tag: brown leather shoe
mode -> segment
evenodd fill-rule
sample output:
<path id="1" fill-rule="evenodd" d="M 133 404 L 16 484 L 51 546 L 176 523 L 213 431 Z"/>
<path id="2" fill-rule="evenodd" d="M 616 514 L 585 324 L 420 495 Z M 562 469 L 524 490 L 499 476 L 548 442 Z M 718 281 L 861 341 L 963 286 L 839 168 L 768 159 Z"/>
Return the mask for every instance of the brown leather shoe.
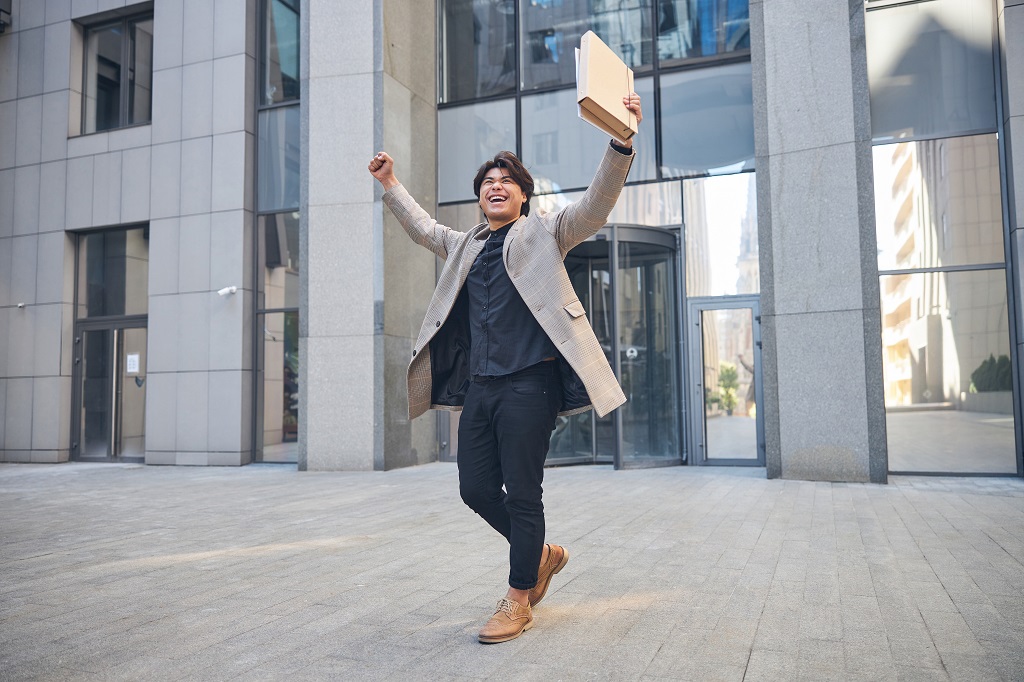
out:
<path id="1" fill-rule="evenodd" d="M 548 544 L 548 557 L 546 562 L 542 562 L 538 570 L 538 582 L 529 592 L 530 607 L 536 606 L 545 596 L 553 575 L 559 573 L 568 562 L 569 554 L 565 548 L 552 544 Z"/>
<path id="2" fill-rule="evenodd" d="M 481 643 L 499 643 L 514 639 L 533 626 L 533 621 L 531 608 L 503 597 L 498 603 L 496 612 L 483 627 L 480 632 L 478 638 Z"/>

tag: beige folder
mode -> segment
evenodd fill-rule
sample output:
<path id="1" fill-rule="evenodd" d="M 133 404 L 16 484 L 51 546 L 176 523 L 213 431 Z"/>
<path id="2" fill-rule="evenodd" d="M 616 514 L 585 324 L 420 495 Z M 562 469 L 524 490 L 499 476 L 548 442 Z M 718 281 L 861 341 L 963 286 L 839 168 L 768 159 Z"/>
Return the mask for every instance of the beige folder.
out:
<path id="1" fill-rule="evenodd" d="M 622 98 L 628 96 L 633 90 L 633 71 L 592 31 L 587 31 L 581 38 L 580 48 L 576 50 L 577 64 L 577 97 L 580 118 L 590 123 L 607 134 L 621 141 L 629 140 L 637 131 L 637 121 L 635 116 L 622 102 Z"/>

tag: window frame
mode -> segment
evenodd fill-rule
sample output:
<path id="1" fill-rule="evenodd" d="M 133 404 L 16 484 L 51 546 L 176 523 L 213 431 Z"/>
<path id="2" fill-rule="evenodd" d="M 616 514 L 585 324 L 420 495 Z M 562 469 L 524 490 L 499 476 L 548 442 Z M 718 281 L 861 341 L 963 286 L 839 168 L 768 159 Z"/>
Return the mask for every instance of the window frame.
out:
<path id="1" fill-rule="evenodd" d="M 82 54 L 81 77 L 82 100 L 79 125 L 80 135 L 91 135 L 152 124 L 152 110 L 153 92 L 151 86 L 149 92 L 150 96 L 149 117 L 146 121 L 128 122 L 131 77 L 136 71 L 132 48 L 133 41 L 127 39 L 129 28 L 133 25 L 146 20 L 155 21 L 153 8 L 151 6 L 145 9 L 121 15 L 94 17 L 92 21 L 81 23 L 82 39 L 81 50 Z M 99 30 L 106 29 L 120 25 L 122 30 L 121 49 L 121 72 L 119 80 L 119 107 L 117 124 L 111 127 L 95 130 L 88 130 L 87 122 L 90 99 L 87 95 L 89 84 L 88 74 L 89 68 L 88 52 L 90 35 Z M 154 72 L 153 65 L 154 50 L 151 49 L 149 62 L 150 70 L 150 82 L 152 86 Z"/>

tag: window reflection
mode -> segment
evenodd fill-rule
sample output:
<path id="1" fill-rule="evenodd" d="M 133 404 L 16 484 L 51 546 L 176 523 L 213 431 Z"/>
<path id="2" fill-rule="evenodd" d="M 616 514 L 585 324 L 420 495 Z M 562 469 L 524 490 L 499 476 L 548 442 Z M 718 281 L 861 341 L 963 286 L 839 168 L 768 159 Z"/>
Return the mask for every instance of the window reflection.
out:
<path id="1" fill-rule="evenodd" d="M 584 32 L 592 30 L 634 71 L 650 66 L 653 61 L 651 18 L 651 0 L 593 0 L 587 3 L 578 3 L 561 0 L 523 0 L 521 5 L 522 19 L 522 88 L 527 90 L 575 83 L 575 51 Z"/>
<path id="2" fill-rule="evenodd" d="M 993 48 L 995 43 L 993 5 L 990 0 L 934 0 L 878 9 L 866 13 L 865 22 L 873 139 L 880 141 L 910 136 L 935 136 L 994 130 L 996 126 L 995 83 Z"/>
<path id="3" fill-rule="evenodd" d="M 657 0 L 657 24 L 659 59 L 665 61 L 718 55 L 750 48 L 749 17 L 748 0 Z"/>
<path id="4" fill-rule="evenodd" d="M 149 17 L 122 19 L 113 24 L 89 28 L 85 34 L 83 121 L 83 133 L 92 133 L 151 121 L 153 18 Z"/>
<path id="5" fill-rule="evenodd" d="M 258 384 L 261 395 L 257 404 L 263 407 L 256 412 L 259 423 L 257 427 L 257 460 L 265 462 L 297 462 L 297 439 L 299 420 L 299 398 L 298 381 L 299 373 L 298 312 L 262 314 L 258 316 L 259 323 L 258 330 L 259 368 L 262 374 Z"/>
<path id="6" fill-rule="evenodd" d="M 1011 368 L 1005 270 L 926 273 L 881 276 L 880 281 L 881 296 L 883 365 L 890 471 L 911 471 L 1009 473 L 1016 472 Z"/>
<path id="7" fill-rule="evenodd" d="M 441 101 L 452 102 L 513 92 L 516 86 L 515 73 L 515 0 L 442 0 L 440 32 L 442 83 Z"/>
<path id="8" fill-rule="evenodd" d="M 663 176 L 672 177 L 733 173 L 754 168 L 754 140 L 751 66 L 749 62 L 669 74 L 661 77 L 661 117 L 658 122 L 662 142 Z"/>
<path id="9" fill-rule="evenodd" d="M 262 79 L 262 104 L 271 104 L 298 98 L 300 94 L 299 49 L 299 0 L 265 0 L 265 30 L 263 50 Z"/>
<path id="10" fill-rule="evenodd" d="M 655 227 L 675 227 L 682 224 L 682 201 L 679 181 L 652 183 L 624 187 L 608 219 L 608 224 L 635 225 Z M 533 199 L 533 206 L 547 212 L 555 212 L 583 196 L 583 191 L 538 196 Z"/>
<path id="11" fill-rule="evenodd" d="M 260 111 L 258 119 L 258 211 L 268 211 L 297 208 L 299 204 L 300 164 L 300 115 L 298 105 Z"/>
<path id="12" fill-rule="evenodd" d="M 81 318 L 102 316 L 146 314 L 148 309 L 148 228 L 132 228 L 88 233 L 79 237 L 78 256 L 79 260 L 78 273 L 77 316 Z"/>
<path id="13" fill-rule="evenodd" d="M 995 134 L 900 143 L 873 147 L 878 259 L 879 270 L 907 269 L 972 264 L 1003 263 L 1004 255 L 997 140 Z"/>
<path id="14" fill-rule="evenodd" d="M 759 293 L 759 269 L 755 174 L 746 173 L 733 175 L 683 181 L 683 198 L 686 254 L 686 296 L 715 296 Z"/>
<path id="15" fill-rule="evenodd" d="M 289 212 L 270 215 L 259 216 L 258 223 L 260 286 L 257 304 L 260 309 L 298 308 L 299 304 L 299 212 Z"/>
<path id="16" fill-rule="evenodd" d="M 438 188 L 440 202 L 474 200 L 473 179 L 477 170 L 482 163 L 502 150 L 516 151 L 515 99 L 442 109 L 438 114 Z"/>

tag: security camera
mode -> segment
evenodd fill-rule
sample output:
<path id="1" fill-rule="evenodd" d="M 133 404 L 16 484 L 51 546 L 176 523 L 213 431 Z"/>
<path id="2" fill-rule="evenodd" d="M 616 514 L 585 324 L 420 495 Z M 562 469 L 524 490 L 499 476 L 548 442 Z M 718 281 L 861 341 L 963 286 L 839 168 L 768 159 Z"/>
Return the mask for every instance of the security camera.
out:
<path id="1" fill-rule="evenodd" d="M 17 304 L 17 308 L 22 309 L 24 309 L 26 304 L 24 302 L 20 302 Z"/>
<path id="2" fill-rule="evenodd" d="M 218 295 L 223 296 L 234 294 L 237 292 L 237 286 L 232 285 L 218 290 Z"/>

